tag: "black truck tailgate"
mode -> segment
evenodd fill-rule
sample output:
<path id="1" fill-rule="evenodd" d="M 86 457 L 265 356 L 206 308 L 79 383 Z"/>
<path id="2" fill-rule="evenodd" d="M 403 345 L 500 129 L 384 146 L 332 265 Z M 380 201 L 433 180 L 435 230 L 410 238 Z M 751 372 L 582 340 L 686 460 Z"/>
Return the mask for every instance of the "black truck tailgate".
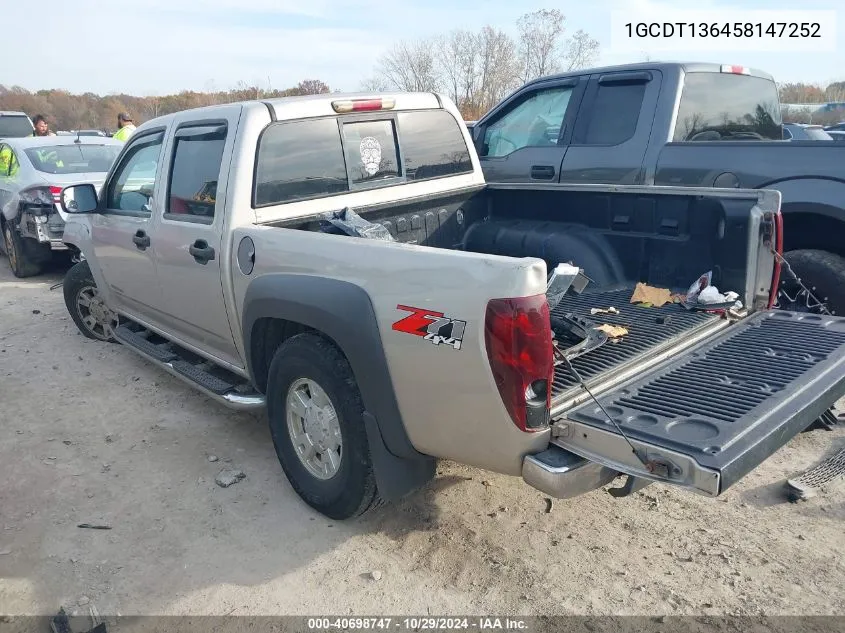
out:
<path id="1" fill-rule="evenodd" d="M 606 392 L 597 398 L 650 465 L 647 469 L 593 400 L 569 411 L 555 422 L 555 443 L 575 453 L 627 473 L 688 487 L 715 496 L 725 491 L 811 423 L 845 394 L 845 318 L 781 311 L 763 311 L 743 320 L 695 347 Z"/>

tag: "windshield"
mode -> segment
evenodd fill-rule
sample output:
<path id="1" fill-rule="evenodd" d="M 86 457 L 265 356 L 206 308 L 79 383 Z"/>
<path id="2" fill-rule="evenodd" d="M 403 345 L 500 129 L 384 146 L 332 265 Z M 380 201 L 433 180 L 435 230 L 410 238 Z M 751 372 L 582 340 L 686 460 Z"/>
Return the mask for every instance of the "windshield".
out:
<path id="1" fill-rule="evenodd" d="M 832 138 L 823 128 L 819 127 L 812 127 L 808 128 L 803 128 L 810 140 L 832 140 Z"/>
<path id="2" fill-rule="evenodd" d="M 44 146 L 24 150 L 37 171 L 55 174 L 70 174 L 92 172 L 107 172 L 120 151 L 121 146 L 113 146 L 73 144 L 73 145 Z"/>
<path id="3" fill-rule="evenodd" d="M 770 80 L 746 75 L 706 72 L 686 73 L 672 141 L 709 141 L 753 139 L 758 140 L 782 140 L 781 116 L 776 84 Z"/>
<path id="4" fill-rule="evenodd" d="M 33 133 L 33 128 L 27 116 L 0 116 L 0 138 L 18 138 L 28 136 Z"/>

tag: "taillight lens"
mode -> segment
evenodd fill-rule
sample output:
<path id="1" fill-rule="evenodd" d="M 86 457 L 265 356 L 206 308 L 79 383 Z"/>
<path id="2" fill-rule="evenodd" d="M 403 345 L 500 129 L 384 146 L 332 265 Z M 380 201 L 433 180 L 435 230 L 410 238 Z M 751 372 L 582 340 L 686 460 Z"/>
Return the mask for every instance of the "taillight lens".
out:
<path id="1" fill-rule="evenodd" d="M 62 187 L 54 186 L 49 186 L 49 190 L 54 203 L 59 204 L 61 201 L 61 197 Z"/>
<path id="2" fill-rule="evenodd" d="M 554 366 L 549 306 L 544 294 L 520 298 L 494 299 L 488 303 L 485 321 L 485 344 L 492 373 L 505 407 L 514 423 L 520 430 L 528 432 L 542 430 L 548 426 Z"/>
<path id="3" fill-rule="evenodd" d="M 774 216 L 774 234 L 772 238 L 772 245 L 774 249 L 779 256 L 783 256 L 783 217 L 781 211 L 779 210 L 773 214 Z M 782 268 L 780 258 L 776 257 L 768 307 L 770 309 L 776 304 Z"/>

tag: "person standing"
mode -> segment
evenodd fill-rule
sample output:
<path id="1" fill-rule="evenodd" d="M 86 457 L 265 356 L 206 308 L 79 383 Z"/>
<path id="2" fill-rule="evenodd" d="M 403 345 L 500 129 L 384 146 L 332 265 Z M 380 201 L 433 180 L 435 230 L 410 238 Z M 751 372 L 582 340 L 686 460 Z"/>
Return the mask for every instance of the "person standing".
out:
<path id="1" fill-rule="evenodd" d="M 49 125 L 44 115 L 39 114 L 35 117 L 34 122 L 34 130 L 32 136 L 55 136 L 55 133 L 49 130 Z"/>
<path id="2" fill-rule="evenodd" d="M 125 142 L 129 139 L 134 132 L 136 128 L 133 122 L 131 115 L 125 112 L 121 112 L 118 116 L 118 130 L 112 137 L 116 139 Z"/>

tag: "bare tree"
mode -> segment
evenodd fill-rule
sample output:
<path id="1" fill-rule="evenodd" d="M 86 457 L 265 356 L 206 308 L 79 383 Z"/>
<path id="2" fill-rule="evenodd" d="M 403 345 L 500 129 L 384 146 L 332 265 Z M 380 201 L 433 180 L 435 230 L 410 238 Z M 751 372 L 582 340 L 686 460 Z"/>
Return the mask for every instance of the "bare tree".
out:
<path id="1" fill-rule="evenodd" d="M 520 81 L 520 66 L 516 51 L 516 45 L 514 41 L 506 32 L 485 25 L 478 36 L 480 87 L 476 104 L 482 113 L 488 110 L 505 96 L 509 92 L 517 87 Z"/>
<path id="2" fill-rule="evenodd" d="M 390 85 L 400 90 L 412 92 L 437 90 L 439 86 L 438 70 L 435 58 L 436 39 L 426 39 L 411 42 L 403 41 L 398 42 L 379 59 L 377 73 L 380 78 Z"/>
<path id="3" fill-rule="evenodd" d="M 583 30 L 577 30 L 567 42 L 564 57 L 564 65 L 567 70 L 575 70 L 588 67 L 595 63 L 599 52 L 599 42 L 593 38 Z"/>
<path id="4" fill-rule="evenodd" d="M 385 92 L 390 90 L 391 86 L 388 80 L 380 76 L 375 76 L 364 80 L 361 84 L 361 90 L 365 92 Z"/>
<path id="5" fill-rule="evenodd" d="M 542 9 L 526 14 L 519 18 L 517 25 L 519 33 L 519 54 L 522 67 L 522 77 L 523 83 L 534 78 L 551 74 L 559 70 L 561 54 L 561 39 L 564 32 L 564 23 L 565 19 L 562 13 L 556 9 Z"/>

